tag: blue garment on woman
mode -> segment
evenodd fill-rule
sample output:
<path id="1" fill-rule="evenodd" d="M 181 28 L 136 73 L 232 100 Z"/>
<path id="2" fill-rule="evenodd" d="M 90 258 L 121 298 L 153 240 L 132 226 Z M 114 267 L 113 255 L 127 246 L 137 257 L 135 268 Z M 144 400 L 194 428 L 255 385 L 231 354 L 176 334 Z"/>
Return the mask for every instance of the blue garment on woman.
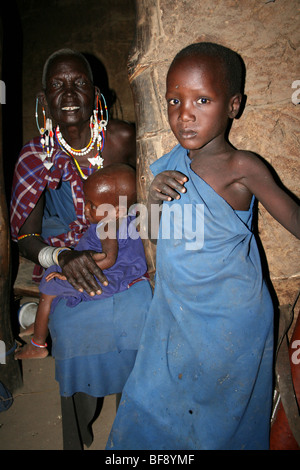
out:
<path id="1" fill-rule="evenodd" d="M 70 185 L 70 181 L 61 181 L 59 185 L 56 189 L 47 189 L 45 192 L 45 205 L 42 224 L 42 236 L 45 240 L 49 237 L 61 234 L 66 233 L 70 230 L 70 224 L 77 219 Z"/>
<path id="2" fill-rule="evenodd" d="M 155 290 L 134 368 L 124 389 L 122 398 L 106 449 L 190 450 L 215 449 L 268 449 L 269 427 L 272 398 L 273 308 L 270 296 L 263 279 L 259 254 L 255 238 L 251 230 L 253 203 L 248 211 L 236 211 L 191 169 L 187 152 L 179 144 L 169 153 L 153 164 L 151 168 L 154 174 L 167 170 L 177 170 L 188 176 L 187 190 L 179 200 L 164 203 L 160 225 L 160 236 L 157 246 L 157 266 Z M 171 239 L 167 239 L 169 220 L 171 227 Z M 180 209 L 184 224 L 180 223 Z"/>

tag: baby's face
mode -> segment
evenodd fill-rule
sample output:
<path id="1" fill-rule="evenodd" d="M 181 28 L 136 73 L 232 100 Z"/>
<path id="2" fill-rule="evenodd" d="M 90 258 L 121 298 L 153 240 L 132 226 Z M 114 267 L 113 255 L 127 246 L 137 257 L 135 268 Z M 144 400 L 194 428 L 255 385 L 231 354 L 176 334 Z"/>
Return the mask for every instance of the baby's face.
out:
<path id="1" fill-rule="evenodd" d="M 180 58 L 171 68 L 168 72 L 166 97 L 168 109 L 168 114 L 170 126 L 176 138 L 183 147 L 190 150 L 200 149 L 218 137 L 223 137 L 228 124 L 229 102 L 230 101 L 225 83 L 224 71 L 217 59 L 205 56 L 195 57 Z"/>
<path id="2" fill-rule="evenodd" d="M 112 204 L 112 191 L 105 191 L 99 192 L 91 187 L 87 187 L 85 190 L 85 215 L 91 224 L 98 224 L 104 217 L 108 222 L 108 218 L 116 218 L 116 212 L 114 204 Z"/>

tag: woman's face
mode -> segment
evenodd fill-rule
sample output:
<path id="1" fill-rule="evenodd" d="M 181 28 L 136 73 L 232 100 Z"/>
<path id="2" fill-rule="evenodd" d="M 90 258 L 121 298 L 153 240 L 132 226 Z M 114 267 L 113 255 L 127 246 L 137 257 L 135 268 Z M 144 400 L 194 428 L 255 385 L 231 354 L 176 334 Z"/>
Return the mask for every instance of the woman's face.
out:
<path id="1" fill-rule="evenodd" d="M 71 56 L 62 56 L 53 61 L 48 70 L 46 81 L 46 86 L 45 95 L 51 116 L 61 127 L 75 125 L 81 125 L 89 119 L 93 111 L 95 93 L 95 89 L 91 81 L 85 63 L 78 58 Z"/>

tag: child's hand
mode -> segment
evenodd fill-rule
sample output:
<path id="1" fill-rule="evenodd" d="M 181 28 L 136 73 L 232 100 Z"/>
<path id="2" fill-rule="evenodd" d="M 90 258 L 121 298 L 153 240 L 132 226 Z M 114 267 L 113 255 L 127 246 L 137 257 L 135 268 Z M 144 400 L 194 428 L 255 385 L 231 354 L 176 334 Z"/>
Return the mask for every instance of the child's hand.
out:
<path id="1" fill-rule="evenodd" d="M 187 176 L 177 171 L 173 171 L 164 171 L 158 174 L 154 179 L 150 186 L 149 191 L 149 198 L 152 203 L 164 201 L 170 201 L 173 199 L 180 199 L 180 193 L 185 193 L 187 189 L 183 186 L 188 180 Z"/>
<path id="2" fill-rule="evenodd" d="M 46 282 L 48 282 L 54 278 L 56 278 L 56 277 L 62 280 L 67 280 L 67 278 L 60 273 L 56 272 L 53 272 L 49 274 L 46 277 Z"/>

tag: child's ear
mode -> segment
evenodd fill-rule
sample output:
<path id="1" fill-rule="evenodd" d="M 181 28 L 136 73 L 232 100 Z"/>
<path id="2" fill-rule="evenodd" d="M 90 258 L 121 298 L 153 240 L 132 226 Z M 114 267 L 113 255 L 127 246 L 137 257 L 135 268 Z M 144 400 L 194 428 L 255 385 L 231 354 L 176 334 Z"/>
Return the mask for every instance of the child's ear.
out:
<path id="1" fill-rule="evenodd" d="M 242 95 L 239 93 L 230 98 L 229 107 L 229 118 L 234 119 L 237 115 L 239 112 L 241 104 L 242 99 Z"/>

